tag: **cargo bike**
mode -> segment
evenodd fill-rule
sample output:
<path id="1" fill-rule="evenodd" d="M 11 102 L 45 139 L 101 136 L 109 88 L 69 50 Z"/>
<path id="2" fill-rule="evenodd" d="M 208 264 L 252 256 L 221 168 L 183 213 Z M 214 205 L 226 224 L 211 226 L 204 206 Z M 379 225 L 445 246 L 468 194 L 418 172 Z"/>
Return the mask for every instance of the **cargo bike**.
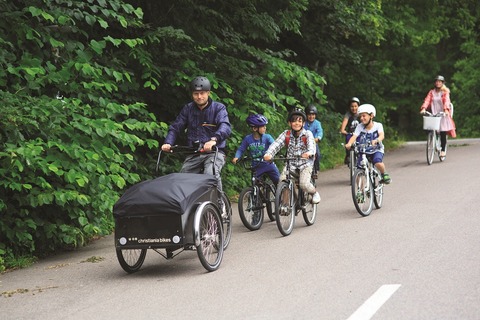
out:
<path id="1" fill-rule="evenodd" d="M 154 251 L 167 259 L 171 259 L 185 250 L 191 250 L 196 251 L 199 259 L 204 268 L 209 271 L 214 271 L 218 269 L 222 261 L 224 251 L 230 242 L 232 227 L 232 216 L 231 203 L 224 193 L 220 194 L 217 188 L 217 181 L 214 175 L 190 173 L 172 173 L 157 178 L 138 183 L 127 190 L 114 205 L 113 212 L 115 223 L 115 245 L 117 258 L 121 266 L 126 272 L 131 273 L 138 271 L 144 262 L 148 248 Z M 201 152 L 188 147 L 175 146 L 171 148 L 174 153 L 195 154 Z M 157 163 L 157 171 L 162 152 L 160 151 Z M 223 201 L 224 207 L 220 207 L 220 197 Z M 218 151 L 214 151 L 216 160 Z"/>

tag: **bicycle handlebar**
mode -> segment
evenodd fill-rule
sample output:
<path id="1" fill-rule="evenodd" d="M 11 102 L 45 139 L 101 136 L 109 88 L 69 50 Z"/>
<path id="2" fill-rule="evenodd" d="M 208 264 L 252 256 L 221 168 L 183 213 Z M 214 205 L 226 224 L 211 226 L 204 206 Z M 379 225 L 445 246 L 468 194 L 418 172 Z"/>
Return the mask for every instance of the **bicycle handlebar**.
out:
<path id="1" fill-rule="evenodd" d="M 175 145 L 170 147 L 170 151 L 165 153 L 189 154 L 205 154 L 214 152 L 215 153 L 215 157 L 214 161 L 216 161 L 218 152 L 218 149 L 216 145 L 212 146 L 212 151 L 210 152 L 205 151 L 202 147 L 197 147 L 199 148 L 189 146 Z M 161 156 L 162 152 L 166 152 L 160 149 L 157 160 L 156 167 L 156 172 L 158 172 Z M 214 171 L 214 175 L 215 173 L 215 165 L 213 169 Z M 180 150 L 175 152 L 174 151 L 174 150 Z"/>
<path id="2" fill-rule="evenodd" d="M 244 168 L 249 169 L 253 169 L 257 167 L 261 162 L 268 162 L 261 158 L 254 158 L 247 156 L 245 156 L 237 160 L 236 164 L 242 164 Z"/>

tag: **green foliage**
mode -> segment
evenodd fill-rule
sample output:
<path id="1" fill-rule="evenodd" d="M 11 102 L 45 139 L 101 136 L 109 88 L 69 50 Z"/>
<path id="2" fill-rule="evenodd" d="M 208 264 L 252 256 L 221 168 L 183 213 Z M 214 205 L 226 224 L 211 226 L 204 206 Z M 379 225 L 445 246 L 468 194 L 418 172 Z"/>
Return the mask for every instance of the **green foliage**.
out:
<path id="1" fill-rule="evenodd" d="M 111 206 L 126 187 L 152 176 L 158 144 L 183 104 L 191 99 L 187 89 L 189 81 L 197 75 L 206 75 L 213 83 L 212 97 L 227 105 L 233 131 L 227 145 L 230 159 L 249 129 L 243 122 L 250 113 L 264 113 L 269 119 L 268 132 L 275 137 L 286 128 L 285 116 L 291 108 L 316 103 L 319 107 L 319 115 L 325 134 L 320 146 L 323 154 L 322 169 L 333 167 L 343 159 L 342 136 L 337 133 L 349 98 L 355 96 L 377 107 L 379 120 L 385 125 L 387 141 L 423 136 L 418 109 L 436 74 L 446 75 L 456 109 L 455 119 L 460 136 L 478 136 L 478 64 L 478 33 L 479 5 L 472 0 L 452 4 L 448 1 L 347 0 L 211 1 L 171 0 L 154 1 L 132 0 L 99 0 L 77 1 L 49 0 L 21 0 L 17 1 L 0 1 L 0 97 L 2 104 L 0 123 L 0 270 L 14 257 L 81 245 L 97 234 L 106 234 L 112 230 Z M 228 161 L 223 172 L 225 189 L 231 197 L 249 182 L 248 173 Z M 179 169 L 182 159 L 171 158 L 162 163 L 159 174 L 165 174 Z"/>
<path id="2" fill-rule="evenodd" d="M 108 234 L 113 230 L 112 206 L 126 187 L 151 176 L 150 157 L 145 157 L 145 150 L 158 149 L 157 138 L 162 135 L 162 124 L 158 123 L 154 115 L 148 112 L 145 104 L 125 94 L 139 90 L 139 82 L 156 81 L 148 62 L 153 60 L 151 54 L 141 48 L 149 41 L 139 37 L 115 36 L 123 29 L 129 28 L 133 31 L 141 25 L 142 11 L 120 1 L 72 2 L 46 0 L 40 5 L 35 0 L 3 4 L 7 12 L 0 24 L 1 35 L 0 46 L 7 49 L 0 54 L 0 100 L 2 104 L 2 116 L 0 120 L 0 177 L 0 267 L 8 266 L 10 260 L 24 255 L 41 254 L 60 248 L 73 248 L 83 245 L 96 235 Z M 142 59 L 131 58 L 130 53 L 133 49 Z M 135 70 L 127 68 L 130 64 L 139 66 Z"/>

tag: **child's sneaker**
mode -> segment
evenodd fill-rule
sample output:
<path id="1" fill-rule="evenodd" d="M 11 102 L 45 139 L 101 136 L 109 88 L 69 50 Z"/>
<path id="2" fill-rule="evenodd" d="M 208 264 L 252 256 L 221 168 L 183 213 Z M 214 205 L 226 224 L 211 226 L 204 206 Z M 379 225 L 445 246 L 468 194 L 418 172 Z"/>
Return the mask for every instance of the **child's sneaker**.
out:
<path id="1" fill-rule="evenodd" d="M 317 192 L 316 191 L 312 198 L 312 203 L 314 204 L 318 204 L 321 200 L 320 194 Z"/>
<path id="2" fill-rule="evenodd" d="M 391 180 L 391 179 L 388 173 L 384 173 L 383 175 L 382 173 L 382 179 L 385 184 L 390 184 Z"/>

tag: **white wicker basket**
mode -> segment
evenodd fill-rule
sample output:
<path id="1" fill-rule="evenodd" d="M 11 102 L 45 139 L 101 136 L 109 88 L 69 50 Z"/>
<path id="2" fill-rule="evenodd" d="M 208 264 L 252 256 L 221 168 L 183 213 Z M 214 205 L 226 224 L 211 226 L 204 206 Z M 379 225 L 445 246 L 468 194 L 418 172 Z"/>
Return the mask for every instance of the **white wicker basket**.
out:
<path id="1" fill-rule="evenodd" d="M 437 132 L 440 128 L 440 125 L 441 117 L 429 116 L 424 116 L 423 119 L 423 129 L 426 130 L 437 130 Z"/>

